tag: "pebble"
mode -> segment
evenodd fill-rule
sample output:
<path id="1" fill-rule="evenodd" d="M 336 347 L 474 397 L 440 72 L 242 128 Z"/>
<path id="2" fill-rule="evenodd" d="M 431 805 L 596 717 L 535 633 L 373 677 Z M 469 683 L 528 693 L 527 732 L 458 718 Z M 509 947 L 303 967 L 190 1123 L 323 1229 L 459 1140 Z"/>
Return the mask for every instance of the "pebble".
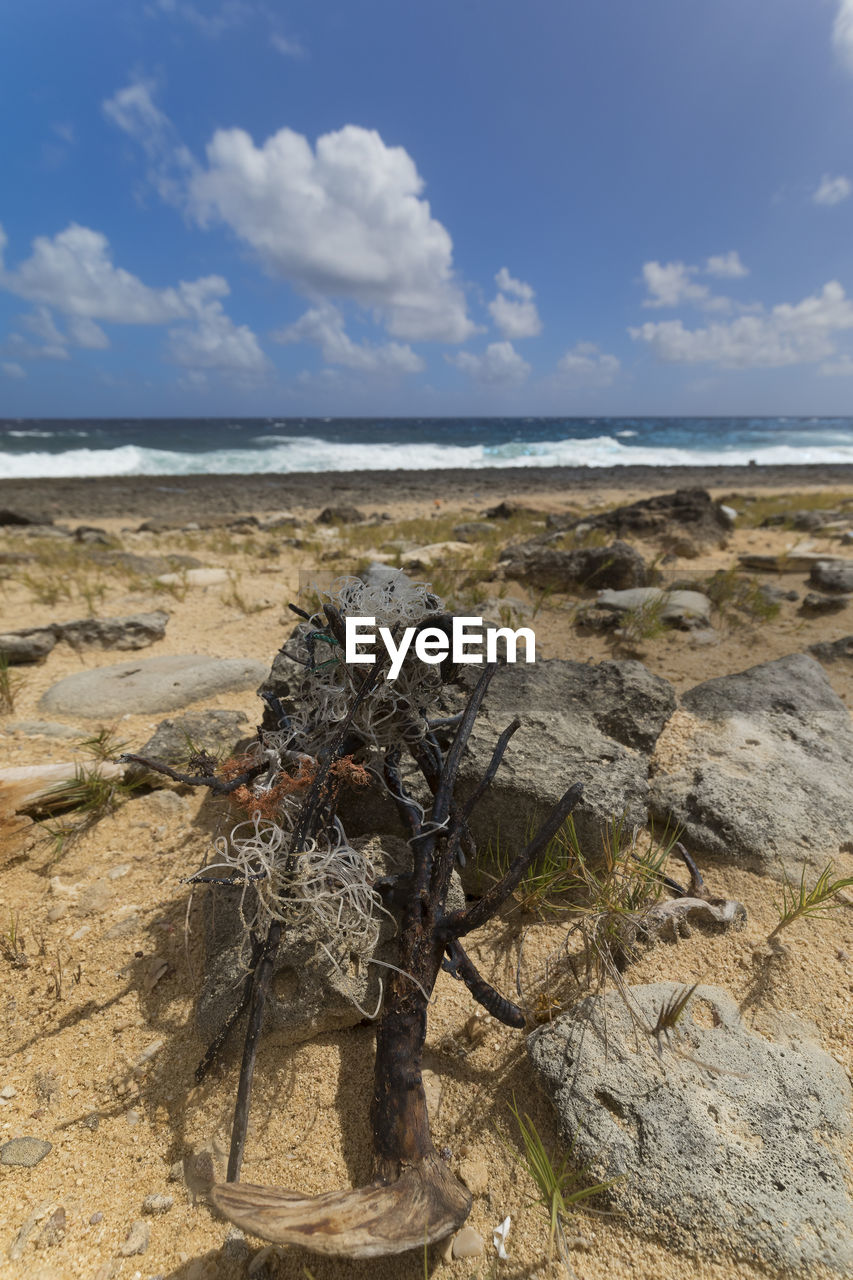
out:
<path id="1" fill-rule="evenodd" d="M 133 1108 L 126 1113 L 127 1122 L 130 1127 L 137 1125 L 140 1119 L 140 1113 Z"/>
<path id="2" fill-rule="evenodd" d="M 464 1226 L 453 1238 L 451 1253 L 452 1258 L 457 1259 L 480 1256 L 484 1250 L 484 1239 L 475 1229 L 469 1226 Z"/>
<path id="3" fill-rule="evenodd" d="M 104 1215 L 102 1211 L 96 1211 L 89 1217 L 89 1225 L 95 1226 L 98 1225 L 103 1221 Z"/>
<path id="4" fill-rule="evenodd" d="M 459 1167 L 459 1175 L 461 1179 L 471 1192 L 476 1195 L 485 1193 L 488 1187 L 489 1177 L 488 1167 L 483 1160 L 464 1160 Z"/>
<path id="5" fill-rule="evenodd" d="M 5 1143 L 0 1149 L 0 1164 L 25 1167 L 29 1168 L 37 1165 L 52 1149 L 52 1144 L 46 1141 L 28 1136 L 13 1139 Z"/>
<path id="6" fill-rule="evenodd" d="M 17 1096 L 17 1091 L 13 1086 L 9 1085 L 3 1088 L 0 1092 L 0 1099 L 8 1100 Z"/>
<path id="7" fill-rule="evenodd" d="M 57 1245 L 64 1239 L 66 1232 L 66 1212 L 63 1206 L 59 1206 L 51 1214 L 41 1231 L 36 1242 L 36 1249 L 45 1249 Z"/>
<path id="8" fill-rule="evenodd" d="M 153 1215 L 164 1214 L 170 1211 L 174 1204 L 174 1199 L 172 1196 L 163 1194 L 151 1194 L 146 1197 L 143 1202 L 142 1209 L 143 1213 Z"/>
<path id="9" fill-rule="evenodd" d="M 110 880 L 115 880 L 124 876 L 131 870 L 130 864 L 120 864 L 108 870 L 107 875 Z"/>
<path id="10" fill-rule="evenodd" d="M 119 1253 L 122 1257 L 126 1257 L 143 1254 L 148 1249 L 150 1241 L 150 1230 L 148 1224 L 142 1220 L 137 1220 L 132 1223 L 124 1242 L 119 1249 Z"/>
<path id="11" fill-rule="evenodd" d="M 53 923 L 61 920 L 68 915 L 68 906 L 64 902 L 51 908 L 48 912 L 48 921 Z"/>

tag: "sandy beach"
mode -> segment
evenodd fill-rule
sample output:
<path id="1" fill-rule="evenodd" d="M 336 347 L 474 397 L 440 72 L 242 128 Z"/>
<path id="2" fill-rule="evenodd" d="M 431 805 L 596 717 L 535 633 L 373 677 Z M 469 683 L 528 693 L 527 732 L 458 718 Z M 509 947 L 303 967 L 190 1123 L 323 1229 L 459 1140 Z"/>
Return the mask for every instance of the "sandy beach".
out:
<path id="1" fill-rule="evenodd" d="M 46 714 L 40 699 L 64 677 L 127 660 L 190 654 L 270 663 L 293 626 L 286 605 L 313 576 L 346 575 L 376 557 L 395 564 L 425 545 L 450 544 L 433 566 L 410 572 L 421 580 L 439 572 L 465 605 L 488 598 L 514 600 L 536 628 L 538 656 L 591 663 L 637 659 L 681 694 L 703 681 L 842 640 L 853 632 L 853 604 L 829 612 L 804 609 L 809 575 L 795 556 L 853 559 L 841 536 L 853 526 L 853 466 L 505 469 L 0 481 L 0 506 L 53 525 L 0 529 L 2 632 L 160 611 L 169 615 L 164 637 L 138 653 L 57 643 L 42 661 L 10 667 L 13 703 L 0 718 L 0 765 L 6 768 L 92 761 L 84 742 L 105 727 L 131 751 L 139 750 L 168 713 L 132 712 L 116 717 Z M 74 838 L 58 842 L 45 823 L 9 813 L 0 863 L 0 929 L 7 935 L 0 962 L 0 1143 L 30 1134 L 53 1145 L 35 1168 L 0 1166 L 0 1277 L 203 1280 L 250 1275 L 292 1280 L 415 1280 L 425 1274 L 422 1253 L 351 1264 L 285 1248 L 261 1255 L 264 1241 L 225 1244 L 229 1228 L 193 1186 L 186 1162 L 207 1151 L 221 1174 L 238 1071 L 239 1035 L 202 1086 L 192 1075 L 206 1045 L 195 1024 L 194 1007 L 204 968 L 202 897 L 182 881 L 204 861 L 227 818 L 223 806 L 179 785 L 135 794 Z M 426 1066 L 433 1139 L 475 1193 L 470 1223 L 486 1242 L 483 1255 L 446 1262 L 432 1249 L 428 1273 L 454 1280 L 566 1275 L 561 1263 L 547 1263 L 547 1220 L 515 1155 L 520 1147 L 508 1105 L 518 1096 L 552 1153 L 560 1146 L 553 1108 L 533 1085 L 522 1033 L 481 1017 L 464 988 L 442 973 L 429 1014 Z M 548 515 L 587 518 L 643 497 L 699 486 L 738 512 L 729 534 L 701 545 L 630 538 L 631 546 L 670 583 L 704 585 L 721 569 L 778 588 L 778 609 L 751 613 L 719 604 L 711 616 L 713 639 L 672 627 L 631 641 L 583 624 L 594 590 L 540 590 L 498 568 L 505 546 L 543 535 Z M 626 982 L 713 982 L 729 991 L 754 1026 L 778 1009 L 799 1016 L 849 1077 L 853 1069 L 853 916 L 850 905 L 790 927 L 779 959 L 767 969 L 767 938 L 779 917 L 780 883 L 730 859 L 707 859 L 702 868 L 712 892 L 744 904 L 748 920 L 740 933 L 694 928 L 690 937 L 660 940 L 627 967 Z M 262 1042 L 243 1179 L 313 1193 L 364 1182 L 370 1175 L 369 1098 L 375 1032 L 365 1023 L 285 1047 L 270 1033 Z M 623 1218 L 580 1206 L 572 1217 L 571 1255 L 574 1274 L 585 1279 L 724 1280 L 767 1275 L 762 1264 L 725 1252 L 693 1255 L 636 1230 Z M 565 922 L 526 916 L 517 908 L 476 935 L 470 954 L 490 982 L 512 995 L 519 974 L 531 994 L 566 941 Z M 241 712 L 249 736 L 262 711 L 253 687 L 201 699 L 181 710 Z M 169 1211 L 144 1218 L 151 1237 L 143 1257 L 120 1252 L 149 1195 L 171 1196 Z M 853 661 L 822 660 L 822 670 L 838 698 L 853 708 Z M 463 547 L 454 530 L 505 500 L 518 506 Z M 368 518 L 356 523 L 315 523 L 321 509 L 353 504 Z M 509 1261 L 497 1263 L 491 1231 L 510 1215 Z M 170 584 L 142 563 L 185 557 Z M 738 569 L 743 555 L 780 557 L 776 571 Z M 853 851 L 824 850 L 839 875 L 853 875 Z M 62 1206 L 62 1236 L 44 1242 L 44 1223 Z M 808 529 L 794 518 L 805 511 L 841 513 Z M 221 577 L 193 586 L 185 558 Z M 87 541 L 54 531 L 96 525 L 103 534 Z M 555 1014 L 579 994 L 567 984 L 556 993 Z M 9 1253 L 33 1211 L 40 1213 L 14 1258 Z M 474 569 L 478 595 L 465 596 Z"/>

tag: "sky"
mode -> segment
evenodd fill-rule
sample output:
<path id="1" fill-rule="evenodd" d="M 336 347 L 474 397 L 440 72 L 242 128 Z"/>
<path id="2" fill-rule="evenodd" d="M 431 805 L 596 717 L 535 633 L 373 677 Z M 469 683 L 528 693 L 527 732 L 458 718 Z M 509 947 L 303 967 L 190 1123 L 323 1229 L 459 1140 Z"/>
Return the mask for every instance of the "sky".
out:
<path id="1" fill-rule="evenodd" d="M 225 0 L 32 0 L 5 8 L 0 68 L 7 118 L 0 185 L 0 417 L 853 414 L 853 0 Z"/>

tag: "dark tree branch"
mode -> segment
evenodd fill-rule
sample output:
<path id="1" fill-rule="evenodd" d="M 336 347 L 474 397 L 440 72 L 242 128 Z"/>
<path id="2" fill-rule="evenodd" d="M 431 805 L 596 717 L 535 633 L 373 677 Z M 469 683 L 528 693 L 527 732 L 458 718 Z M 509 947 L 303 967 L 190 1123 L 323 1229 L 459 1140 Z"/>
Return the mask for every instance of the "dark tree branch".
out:
<path id="1" fill-rule="evenodd" d="M 267 770 L 268 764 L 266 760 L 252 766 L 234 779 L 224 781 L 214 775 L 194 775 L 181 772 L 160 761 L 131 753 L 125 753 L 117 758 L 117 763 L 133 763 L 168 777 L 173 780 L 191 786 L 205 786 L 216 795 L 227 795 L 232 793 L 239 787 L 247 784 Z"/>
<path id="2" fill-rule="evenodd" d="M 517 1028 L 523 1028 L 525 1024 L 525 1015 L 519 1007 L 498 993 L 480 974 L 458 941 L 454 939 L 447 947 L 448 960 L 443 967 L 453 976 L 464 982 L 476 1001 L 482 1005 L 493 1016 L 506 1025 Z"/>

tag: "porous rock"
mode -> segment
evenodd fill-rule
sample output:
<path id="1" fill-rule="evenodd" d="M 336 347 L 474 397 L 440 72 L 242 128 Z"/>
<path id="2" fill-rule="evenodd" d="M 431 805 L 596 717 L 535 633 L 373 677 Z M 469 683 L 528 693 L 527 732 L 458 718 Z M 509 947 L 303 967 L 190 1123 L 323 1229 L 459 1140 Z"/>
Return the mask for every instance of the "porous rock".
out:
<path id="1" fill-rule="evenodd" d="M 840 593 L 853 592 L 853 561 L 837 559 L 821 559 L 815 562 L 810 570 L 809 579 L 810 584 L 823 591 Z"/>
<path id="2" fill-rule="evenodd" d="M 377 1006 L 386 971 L 365 959 L 350 958 L 346 973 L 333 963 L 319 941 L 330 942 L 317 927 L 287 927 L 277 955 L 271 989 L 265 1012 L 265 1027 L 276 1030 L 282 1044 L 300 1043 L 327 1032 L 356 1025 L 365 1017 L 363 1010 L 372 1012 Z M 204 981 L 196 1010 L 197 1021 L 202 1037 L 209 1041 L 216 1035 L 238 1001 L 249 964 L 250 950 L 240 915 L 241 888 L 210 885 L 204 901 L 206 964 Z M 379 877 L 411 869 L 411 850 L 402 838 L 391 836 L 373 837 L 351 842 L 371 859 Z M 394 947 L 388 944 L 394 933 L 394 919 L 380 916 L 380 939 L 373 954 L 377 959 L 394 962 Z M 464 908 L 465 898 L 458 876 L 454 874 L 448 899 L 448 910 Z M 242 911 L 251 913 L 251 903 L 247 898 Z"/>
<path id="3" fill-rule="evenodd" d="M 52 1149 L 52 1143 L 30 1136 L 25 1136 L 12 1139 L 0 1146 L 0 1164 L 30 1168 L 38 1164 Z"/>
<path id="4" fill-rule="evenodd" d="M 54 648 L 57 638 L 54 630 L 50 627 L 24 629 L 0 634 L 0 657 L 4 658 L 9 665 L 16 665 L 34 663 L 46 657 Z"/>
<path id="5" fill-rule="evenodd" d="M 712 679 L 689 690 L 657 742 L 650 778 L 650 799 L 653 815 L 681 826 L 685 844 L 695 852 L 720 856 L 778 878 L 800 879 L 804 866 L 818 869 L 843 848 L 853 852 L 853 724 L 846 707 L 833 690 L 818 662 L 805 654 L 795 654 L 731 675 Z"/>
<path id="6" fill-rule="evenodd" d="M 76 648 L 91 648 L 129 650 L 138 650 L 164 638 L 169 615 L 166 611 L 154 611 L 118 617 L 102 618 L 91 618 L 54 624 L 53 629 L 59 638 Z"/>
<path id="7" fill-rule="evenodd" d="M 73 674 L 53 685 L 42 697 L 39 704 L 42 710 L 52 713 L 101 718 L 138 712 L 142 713 L 173 710 L 218 693 L 250 689 L 267 674 L 267 666 L 259 661 L 238 658 L 220 659 L 196 655 L 187 655 L 130 661 Z"/>
<path id="8" fill-rule="evenodd" d="M 719 542 L 732 529 L 734 521 L 726 509 L 701 488 L 678 490 L 672 493 L 657 495 L 600 514 L 586 515 L 581 518 L 569 517 L 560 526 L 568 530 L 581 523 L 586 527 L 606 530 L 613 533 L 644 538 L 658 539 L 663 535 L 688 533 L 698 543 Z"/>
<path id="9" fill-rule="evenodd" d="M 643 557 L 625 542 L 617 541 L 606 547 L 581 548 L 567 551 L 551 547 L 541 538 L 506 548 L 500 558 L 500 563 L 506 577 L 513 578 L 543 589 L 567 590 L 578 587 L 591 589 L 610 588 L 618 590 L 643 586 L 647 583 L 648 573 Z"/>
<path id="10" fill-rule="evenodd" d="M 212 709 L 205 711 L 186 712 L 182 715 L 165 719 L 158 724 L 153 734 L 136 754 L 160 761 L 180 771 L 186 770 L 191 754 L 198 751 L 208 752 L 215 760 L 230 754 L 240 734 L 241 727 L 247 724 L 246 717 L 242 712 L 222 709 Z M 137 779 L 143 777 L 153 786 L 170 785 L 163 775 L 145 770 L 141 765 L 128 765 L 128 778 Z"/>
<path id="11" fill-rule="evenodd" d="M 636 661 L 606 662 L 594 665 L 554 659 L 499 668 L 493 678 L 460 768 L 459 785 L 462 799 L 473 790 L 488 767 L 498 736 L 517 715 L 523 723 L 510 742 L 487 798 L 473 812 L 471 826 L 482 847 L 497 838 L 510 849 L 521 850 L 532 824 L 542 820 L 570 785 L 581 781 L 585 794 L 572 816 L 580 839 L 600 849 L 600 834 L 614 816 L 625 814 L 629 825 L 646 822 L 648 797 L 648 753 L 676 704 L 672 686 Z"/>
<path id="12" fill-rule="evenodd" d="M 591 1180 L 619 1179 L 606 1194 L 638 1231 L 659 1235 L 681 1249 L 703 1256 L 723 1251 L 741 1259 L 759 1260 L 788 1273 L 822 1264 L 848 1276 L 853 1265 L 853 1207 L 846 1191 L 843 1144 L 849 1133 L 850 1087 L 843 1069 L 808 1038 L 808 1031 L 795 1020 L 778 1020 L 770 1038 L 745 1028 L 728 993 L 714 986 L 698 986 L 673 1032 L 674 1050 L 656 1054 L 654 1039 L 641 1028 L 655 1026 L 661 1007 L 685 990 L 676 983 L 664 982 L 629 988 L 624 998 L 619 992 L 588 997 L 556 1021 L 532 1033 L 527 1042 L 530 1059 L 557 1106 L 562 1133 Z"/>

